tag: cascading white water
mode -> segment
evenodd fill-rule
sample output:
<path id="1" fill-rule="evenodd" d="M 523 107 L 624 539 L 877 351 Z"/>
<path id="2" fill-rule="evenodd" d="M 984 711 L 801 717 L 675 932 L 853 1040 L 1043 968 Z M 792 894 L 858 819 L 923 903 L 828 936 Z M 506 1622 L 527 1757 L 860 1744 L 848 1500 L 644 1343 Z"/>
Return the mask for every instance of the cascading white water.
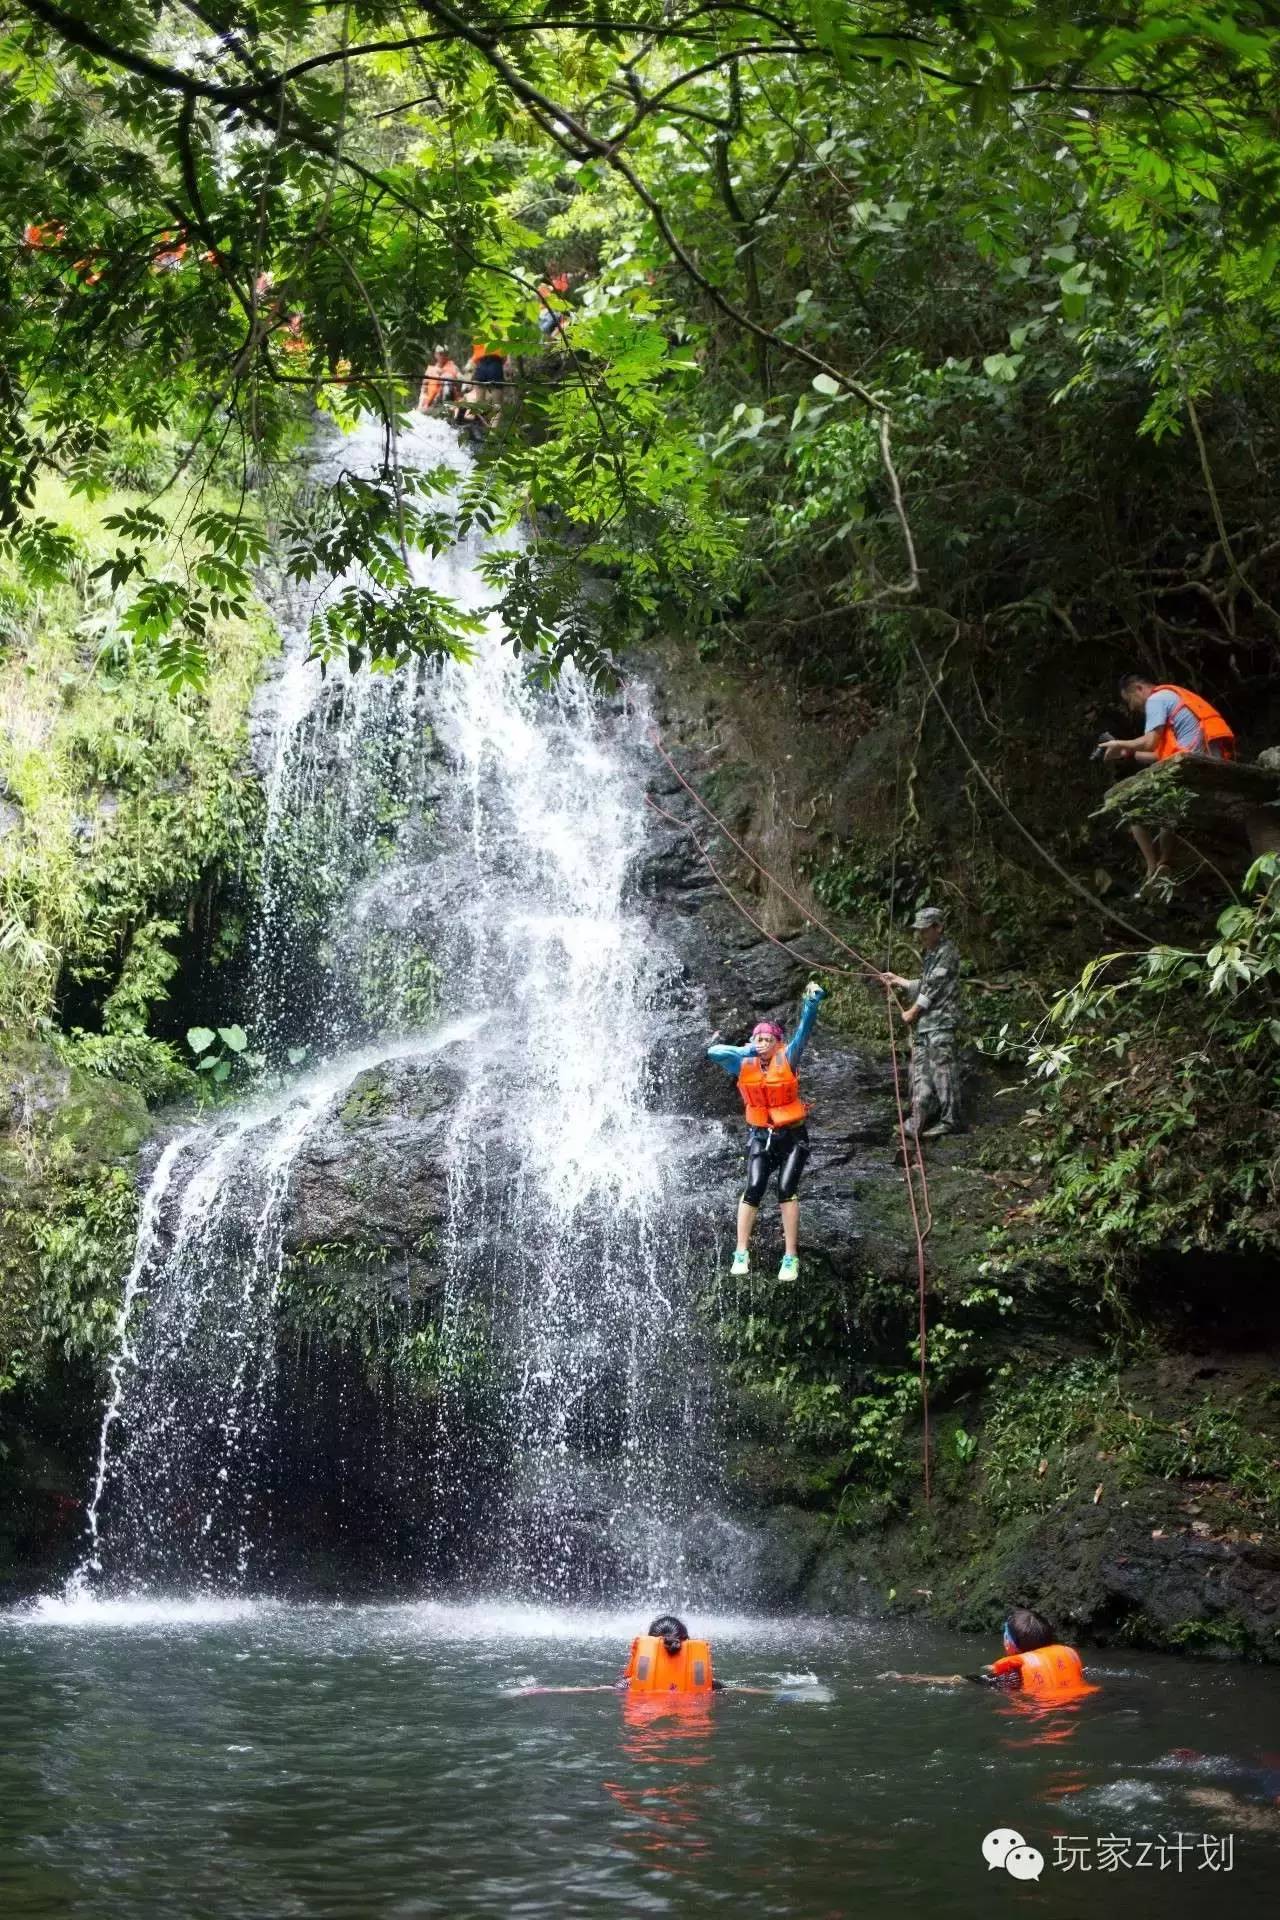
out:
<path id="1" fill-rule="evenodd" d="M 283 1232 L 290 1174 L 309 1132 L 359 1074 L 392 1058 L 425 1057 L 476 1032 L 479 1021 L 459 1022 L 419 1039 L 347 1054 L 273 1098 L 245 1106 L 230 1119 L 187 1130 L 164 1148 L 143 1201 L 137 1246 L 125 1287 L 88 1515 L 89 1552 L 72 1580 L 76 1590 L 101 1577 L 153 1583 L 193 1578 L 206 1585 L 243 1579 L 255 1544 L 261 1424 L 276 1364 L 271 1310 L 284 1259 Z"/>
<path id="2" fill-rule="evenodd" d="M 466 1071 L 443 1146 L 450 1192 L 442 1341 L 453 1352 L 425 1471 L 435 1475 L 441 1499 L 474 1502 L 461 1521 L 469 1567 L 514 1589 L 569 1587 L 584 1577 L 651 1593 L 676 1581 L 707 1458 L 690 1471 L 706 1388 L 695 1364 L 681 1236 L 668 1217 L 680 1160 L 677 1133 L 651 1109 L 654 1011 L 672 967 L 628 893 L 644 830 L 635 756 L 643 715 L 602 709 L 570 668 L 552 692 L 537 690 L 496 630 L 479 641 L 474 662 L 380 676 L 321 673 L 305 656 L 305 621 L 284 619 L 288 643 L 272 724 L 262 890 L 246 1019 L 254 1043 L 279 1065 L 309 1050 L 307 1079 L 267 1100 L 193 1130 L 164 1153 L 152 1184 L 124 1308 L 91 1519 L 93 1573 L 139 1580 L 240 1581 L 263 1529 L 258 1464 L 274 1369 L 272 1309 L 282 1265 L 291 1173 L 313 1129 L 366 1066 L 446 1047 Z M 456 1393 L 479 1328 L 501 1388 L 487 1443 L 494 1465 L 482 1498 L 458 1465 L 473 1450 Z M 426 582 L 472 609 L 488 598 L 471 550 L 461 546 L 420 568 Z M 399 447 L 405 465 L 466 464 L 447 428 L 419 420 Z M 315 481 L 380 464 L 381 439 L 372 427 L 320 454 Z"/>
<path id="3" fill-rule="evenodd" d="M 465 982 L 496 1015 L 458 1113 L 451 1155 L 455 1236 L 450 1307 L 457 1314 L 482 1299 L 502 1332 L 512 1371 L 505 1436 L 512 1468 L 481 1544 L 482 1559 L 504 1558 L 517 1585 L 570 1583 L 581 1577 L 583 1557 L 644 1588 L 670 1571 L 689 1512 L 690 1420 L 685 1400 L 692 1354 L 681 1231 L 668 1216 L 675 1144 L 645 1095 L 655 1013 L 672 964 L 627 896 L 644 832 L 638 784 L 609 722 L 571 672 L 551 695 L 533 692 L 509 650 L 489 646 L 470 668 L 446 668 L 433 700 L 436 725 L 458 774 L 443 815 L 447 864 L 465 860 L 466 893 L 446 940 L 446 982 Z M 488 1160 L 480 1139 L 496 1110 L 504 1115 L 499 1162 L 512 1171 L 498 1192 L 485 1191 Z M 500 1215 L 504 1230 L 470 1245 L 468 1224 L 490 1212 Z M 641 715 L 621 723 L 638 736 Z"/>

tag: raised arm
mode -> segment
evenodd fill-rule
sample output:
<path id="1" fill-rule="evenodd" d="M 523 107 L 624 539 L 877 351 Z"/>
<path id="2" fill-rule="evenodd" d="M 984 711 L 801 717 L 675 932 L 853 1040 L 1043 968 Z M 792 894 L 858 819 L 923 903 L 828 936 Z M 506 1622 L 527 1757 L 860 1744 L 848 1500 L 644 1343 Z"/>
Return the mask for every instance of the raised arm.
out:
<path id="1" fill-rule="evenodd" d="M 807 1045 L 822 1000 L 826 991 L 814 982 L 810 982 L 805 990 L 799 1022 L 785 1049 L 788 1062 L 793 1069 L 797 1067 Z"/>

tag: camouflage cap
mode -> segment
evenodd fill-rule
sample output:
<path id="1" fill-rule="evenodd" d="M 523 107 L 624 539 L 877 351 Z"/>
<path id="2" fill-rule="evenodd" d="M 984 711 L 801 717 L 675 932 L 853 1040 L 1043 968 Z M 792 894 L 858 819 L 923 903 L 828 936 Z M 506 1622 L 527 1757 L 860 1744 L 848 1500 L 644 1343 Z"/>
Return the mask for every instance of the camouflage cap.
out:
<path id="1" fill-rule="evenodd" d="M 912 930 L 919 931 L 929 928 L 942 925 L 944 921 L 944 913 L 942 909 L 932 906 L 926 906 L 917 910 L 912 923 Z"/>

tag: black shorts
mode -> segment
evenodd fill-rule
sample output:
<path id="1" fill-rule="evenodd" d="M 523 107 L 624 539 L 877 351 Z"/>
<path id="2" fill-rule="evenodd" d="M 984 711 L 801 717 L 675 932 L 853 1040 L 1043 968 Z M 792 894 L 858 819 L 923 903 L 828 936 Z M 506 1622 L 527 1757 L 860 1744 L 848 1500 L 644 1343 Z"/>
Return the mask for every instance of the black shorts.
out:
<path id="1" fill-rule="evenodd" d="M 742 1197 L 748 1204 L 758 1207 L 762 1201 L 771 1176 L 776 1172 L 778 1177 L 777 1187 L 779 1200 L 785 1202 L 795 1198 L 811 1146 L 806 1125 L 802 1122 L 792 1127 L 775 1129 L 752 1128 L 749 1134 L 746 1159 L 746 1182 Z"/>

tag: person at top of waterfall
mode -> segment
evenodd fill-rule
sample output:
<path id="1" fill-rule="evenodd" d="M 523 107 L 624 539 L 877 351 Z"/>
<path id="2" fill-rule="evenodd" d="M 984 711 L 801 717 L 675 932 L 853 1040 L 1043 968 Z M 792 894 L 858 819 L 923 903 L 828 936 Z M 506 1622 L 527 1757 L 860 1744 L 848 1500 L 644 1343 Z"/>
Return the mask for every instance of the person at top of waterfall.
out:
<path id="1" fill-rule="evenodd" d="M 506 361 L 503 351 L 492 349 L 484 341 L 476 341 L 463 371 L 460 401 L 453 414 L 454 423 L 474 442 L 479 443 L 500 416 L 506 375 Z"/>
<path id="2" fill-rule="evenodd" d="M 538 326 L 545 343 L 549 345 L 558 336 L 563 338 L 567 330 L 569 312 L 566 297 L 570 284 L 570 276 L 561 269 L 549 269 L 547 279 L 536 286 L 539 303 Z"/>
<path id="3" fill-rule="evenodd" d="M 452 405 L 462 377 L 445 344 L 435 346 L 432 360 L 423 379 L 418 410 L 427 414 L 438 405 Z"/>
<path id="4" fill-rule="evenodd" d="M 745 1047 L 719 1044 L 715 1035 L 706 1056 L 736 1079 L 747 1119 L 746 1180 L 738 1208 L 736 1248 L 730 1272 L 737 1277 L 749 1273 L 751 1236 L 771 1176 L 775 1173 L 785 1247 L 778 1278 L 787 1282 L 798 1278 L 799 1186 L 810 1150 L 806 1106 L 800 1095 L 797 1070 L 826 991 L 812 980 L 804 990 L 800 1019 L 790 1040 L 785 1039 L 782 1027 L 772 1020 L 758 1021 Z"/>
<path id="5" fill-rule="evenodd" d="M 500 402 L 505 375 L 505 356 L 501 350 L 493 349 L 483 342 L 475 342 L 465 370 L 470 376 L 471 383 L 466 389 L 464 397 L 469 407 L 475 408 Z"/>
<path id="6" fill-rule="evenodd" d="M 1156 682 L 1138 672 L 1125 673 L 1120 683 L 1120 698 L 1131 712 L 1142 717 L 1143 733 L 1127 740 L 1103 735 L 1098 748 L 1105 761 L 1125 763 L 1130 771 L 1187 754 L 1229 760 L 1235 757 L 1235 736 L 1228 722 L 1202 695 L 1174 683 Z M 1159 892 L 1170 883 L 1176 836 L 1167 826 L 1154 834 L 1141 822 L 1130 822 L 1131 833 L 1143 857 L 1146 870 L 1139 897 L 1152 887 Z"/>

